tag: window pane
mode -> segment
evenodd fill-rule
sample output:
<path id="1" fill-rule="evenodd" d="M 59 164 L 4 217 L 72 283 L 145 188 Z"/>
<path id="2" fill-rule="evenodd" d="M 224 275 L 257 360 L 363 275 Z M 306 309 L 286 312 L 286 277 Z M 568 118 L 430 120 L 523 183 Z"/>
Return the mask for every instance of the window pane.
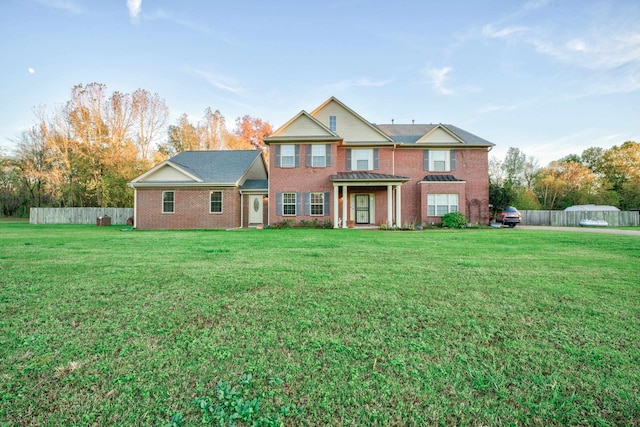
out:
<path id="1" fill-rule="evenodd" d="M 283 215 L 296 215 L 296 194 L 294 193 L 284 193 L 283 196 Z"/>
<path id="2" fill-rule="evenodd" d="M 175 193 L 172 191 L 166 191 L 162 193 L 163 201 L 163 207 L 162 211 L 165 213 L 173 213 L 174 211 L 174 201 Z"/>
<path id="3" fill-rule="evenodd" d="M 281 148 L 281 167 L 295 167 L 295 145 L 282 145 Z"/>
<path id="4" fill-rule="evenodd" d="M 222 192 L 218 191 L 211 193 L 210 208 L 210 212 L 213 213 L 221 213 L 222 211 Z"/>
<path id="5" fill-rule="evenodd" d="M 443 161 L 434 161 L 433 170 L 436 171 L 446 171 L 446 163 Z"/>
<path id="6" fill-rule="evenodd" d="M 357 160 L 356 166 L 356 170 L 369 170 L 368 161 L 366 160 Z"/>

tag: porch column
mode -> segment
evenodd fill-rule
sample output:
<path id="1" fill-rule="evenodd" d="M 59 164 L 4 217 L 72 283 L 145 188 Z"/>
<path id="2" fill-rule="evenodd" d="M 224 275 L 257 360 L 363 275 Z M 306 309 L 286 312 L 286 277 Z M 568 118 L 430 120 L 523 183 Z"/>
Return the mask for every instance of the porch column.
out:
<path id="1" fill-rule="evenodd" d="M 398 227 L 402 227 L 401 216 L 401 186 L 397 184 L 396 189 L 396 224 Z"/>
<path id="2" fill-rule="evenodd" d="M 343 185 L 342 188 L 343 203 L 342 208 L 342 228 L 347 228 L 348 214 L 348 212 L 347 208 L 348 202 L 347 185 Z"/>
<path id="3" fill-rule="evenodd" d="M 333 228 L 338 228 L 339 216 L 339 190 L 338 192 L 339 188 L 335 183 L 333 186 L 333 191 L 334 195 L 333 200 L 334 207 L 333 214 L 333 224 L 334 222 Z"/>
<path id="4" fill-rule="evenodd" d="M 390 227 L 393 225 L 393 189 L 392 185 L 388 185 L 387 188 L 387 207 L 388 205 L 387 214 L 387 226 Z"/>

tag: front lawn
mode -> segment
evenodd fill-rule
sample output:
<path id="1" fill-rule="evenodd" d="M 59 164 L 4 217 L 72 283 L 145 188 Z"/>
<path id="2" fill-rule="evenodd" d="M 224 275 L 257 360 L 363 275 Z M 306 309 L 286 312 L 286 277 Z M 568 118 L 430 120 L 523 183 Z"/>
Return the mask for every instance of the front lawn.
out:
<path id="1" fill-rule="evenodd" d="M 419 232 L 389 232 L 354 230 L 120 231 L 121 227 L 69 226 L 37 226 L 21 223 L 0 223 L 0 426 L 41 425 L 169 425 L 201 425 L 203 407 L 206 419 L 261 418 L 261 425 L 338 425 L 634 425 L 640 417 L 640 238 L 633 236 L 514 229 L 434 230 Z"/>

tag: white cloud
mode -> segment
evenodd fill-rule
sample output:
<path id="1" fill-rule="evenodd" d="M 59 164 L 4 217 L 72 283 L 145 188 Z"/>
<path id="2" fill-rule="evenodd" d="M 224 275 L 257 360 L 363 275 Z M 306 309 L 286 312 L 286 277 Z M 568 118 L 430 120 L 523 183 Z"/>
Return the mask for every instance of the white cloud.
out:
<path id="1" fill-rule="evenodd" d="M 35 0 L 40 4 L 44 6 L 60 10 L 65 11 L 74 15 L 78 15 L 82 13 L 82 10 L 78 4 L 73 0 Z"/>
<path id="2" fill-rule="evenodd" d="M 203 33 L 209 33 L 209 29 L 206 27 L 195 23 L 187 19 L 177 16 L 171 12 L 167 11 L 163 9 L 158 9 L 150 13 L 145 13 L 144 19 L 149 21 L 162 20 L 172 22 L 179 25 L 189 29 L 197 31 Z"/>
<path id="3" fill-rule="evenodd" d="M 327 85 L 328 88 L 332 90 L 339 90 L 351 87 L 381 87 L 385 86 L 390 83 L 393 79 L 379 80 L 372 80 L 365 77 L 361 77 L 361 78 L 349 80 L 345 80 Z"/>
<path id="4" fill-rule="evenodd" d="M 29 66 L 28 71 L 30 74 L 34 74 L 35 73 L 35 69 L 31 67 L 30 68 Z"/>
<path id="5" fill-rule="evenodd" d="M 502 28 L 498 28 L 492 24 L 487 24 L 482 28 L 481 32 L 483 36 L 491 38 L 508 38 L 513 37 L 524 34 L 528 31 L 527 27 L 517 26 L 506 27 Z"/>
<path id="6" fill-rule="evenodd" d="M 428 79 L 426 82 L 431 84 L 434 90 L 439 93 L 445 95 L 453 95 L 454 91 L 448 87 L 447 88 L 446 82 L 447 82 L 449 73 L 453 70 L 449 67 L 444 67 L 439 69 L 431 68 L 424 71 Z"/>
<path id="7" fill-rule="evenodd" d="M 139 15 L 141 10 L 141 6 L 142 0 L 127 0 L 127 5 L 131 19 L 134 21 L 137 21 Z"/>
<path id="8" fill-rule="evenodd" d="M 188 69 L 187 71 L 192 74 L 202 78 L 206 81 L 211 85 L 217 88 L 237 95 L 241 94 L 245 92 L 245 90 L 239 83 L 236 79 L 225 76 L 217 75 L 203 70 L 197 69 Z"/>

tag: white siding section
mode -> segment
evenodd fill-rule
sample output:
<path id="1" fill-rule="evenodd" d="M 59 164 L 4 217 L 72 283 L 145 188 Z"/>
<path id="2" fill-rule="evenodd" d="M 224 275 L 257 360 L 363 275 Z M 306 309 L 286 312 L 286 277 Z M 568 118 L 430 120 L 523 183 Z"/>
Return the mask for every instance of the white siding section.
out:
<path id="1" fill-rule="evenodd" d="M 150 175 L 145 177 L 141 182 L 156 181 L 170 181 L 174 182 L 178 181 L 191 182 L 195 182 L 195 181 L 174 168 L 170 166 L 165 166 Z"/>
<path id="2" fill-rule="evenodd" d="M 299 137 L 306 136 L 332 136 L 329 132 L 321 127 L 307 116 L 301 115 L 294 121 L 285 128 L 278 132 L 277 136 L 287 137 L 288 136 L 295 136 Z M 328 118 L 326 124 L 328 127 Z"/>
<path id="3" fill-rule="evenodd" d="M 417 143 L 431 143 L 435 144 L 442 143 L 461 143 L 461 141 L 443 129 L 438 126 L 429 133 L 418 140 Z"/>
<path id="4" fill-rule="evenodd" d="M 336 133 L 340 136 L 347 142 L 390 142 L 388 140 L 369 125 L 334 101 L 332 101 L 314 114 L 315 118 L 329 128 L 329 116 L 336 116 Z"/>
<path id="5" fill-rule="evenodd" d="M 246 179 L 267 179 L 268 177 L 266 170 L 261 159 L 257 159 L 252 165 L 248 171 L 245 176 Z"/>

